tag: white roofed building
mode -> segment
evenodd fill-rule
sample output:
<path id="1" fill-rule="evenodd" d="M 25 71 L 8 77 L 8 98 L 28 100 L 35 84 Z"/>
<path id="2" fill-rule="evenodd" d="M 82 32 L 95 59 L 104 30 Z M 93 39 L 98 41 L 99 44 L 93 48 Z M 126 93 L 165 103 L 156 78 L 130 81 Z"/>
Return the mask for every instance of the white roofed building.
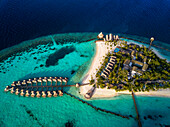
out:
<path id="1" fill-rule="evenodd" d="M 100 39 L 103 39 L 104 35 L 102 32 L 100 33 L 99 33 L 97 37 Z"/>

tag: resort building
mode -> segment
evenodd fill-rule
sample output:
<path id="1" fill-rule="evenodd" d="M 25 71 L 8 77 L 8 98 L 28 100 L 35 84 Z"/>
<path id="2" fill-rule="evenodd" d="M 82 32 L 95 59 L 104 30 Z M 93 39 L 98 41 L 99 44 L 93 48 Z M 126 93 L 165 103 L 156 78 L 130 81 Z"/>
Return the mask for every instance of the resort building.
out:
<path id="1" fill-rule="evenodd" d="M 131 63 L 129 59 L 126 59 L 123 64 L 124 65 L 124 69 L 127 70 L 131 69 L 130 68 L 130 63 Z"/>
<path id="2" fill-rule="evenodd" d="M 97 37 L 100 39 L 103 39 L 104 35 L 102 32 L 100 33 L 99 33 Z"/>
<path id="3" fill-rule="evenodd" d="M 119 36 L 117 35 L 112 36 L 114 35 L 110 33 L 110 34 L 105 36 L 105 37 L 104 39 L 104 34 L 102 32 L 98 34 L 97 38 L 100 40 L 102 39 L 103 40 L 105 41 L 103 42 L 108 41 L 119 40 Z"/>
<path id="4" fill-rule="evenodd" d="M 109 37 L 110 36 L 106 35 L 106 41 L 109 41 Z"/>
<path id="5" fill-rule="evenodd" d="M 148 64 L 144 63 L 143 68 L 142 66 L 142 71 L 146 71 L 148 67 Z"/>
<path id="6" fill-rule="evenodd" d="M 127 58 L 124 62 L 124 65 L 129 65 L 130 64 L 130 60 L 128 59 Z"/>
<path id="7" fill-rule="evenodd" d="M 101 74 L 102 77 L 104 78 L 108 78 L 109 75 L 111 71 L 112 71 L 116 61 L 116 57 L 115 56 L 111 56 L 109 61 L 107 65 Z"/>
<path id="8" fill-rule="evenodd" d="M 135 52 L 136 51 L 132 50 L 131 55 L 131 57 L 134 57 Z"/>
<path id="9" fill-rule="evenodd" d="M 143 65 L 143 63 L 139 61 L 135 60 L 132 60 L 132 63 L 137 66 L 140 67 L 144 66 Z"/>
<path id="10" fill-rule="evenodd" d="M 138 74 L 139 76 L 143 74 L 142 70 L 138 69 L 136 71 L 137 76 Z"/>
<path id="11" fill-rule="evenodd" d="M 119 36 L 117 35 L 116 34 L 115 40 L 119 40 Z"/>
<path id="12" fill-rule="evenodd" d="M 146 56 L 143 60 L 144 64 L 146 64 L 147 58 Z"/>
<path id="13" fill-rule="evenodd" d="M 136 73 L 137 67 L 135 66 L 133 66 L 131 74 L 132 78 Z"/>
<path id="14" fill-rule="evenodd" d="M 113 36 L 110 32 L 109 36 L 109 40 L 112 41 L 113 40 Z"/>
<path id="15" fill-rule="evenodd" d="M 115 41 L 116 38 L 114 34 L 113 38 Z"/>

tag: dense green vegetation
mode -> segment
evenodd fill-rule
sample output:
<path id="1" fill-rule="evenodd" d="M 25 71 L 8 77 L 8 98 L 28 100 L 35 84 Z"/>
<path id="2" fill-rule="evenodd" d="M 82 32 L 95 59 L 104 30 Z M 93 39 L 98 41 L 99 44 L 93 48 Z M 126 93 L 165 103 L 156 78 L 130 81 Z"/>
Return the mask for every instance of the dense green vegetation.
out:
<path id="1" fill-rule="evenodd" d="M 140 47 L 136 45 L 133 46 L 129 45 L 126 42 L 122 44 L 125 46 L 121 48 L 124 49 L 131 49 L 136 51 L 134 55 L 137 58 L 135 59 L 142 62 L 145 58 L 147 65 L 148 63 L 148 67 L 147 71 L 143 72 L 141 76 L 137 75 L 134 76 L 129 79 L 128 78 L 128 74 L 129 72 L 127 70 L 123 69 L 124 65 L 123 64 L 126 58 L 127 59 L 132 60 L 131 54 L 127 53 L 120 52 L 120 51 L 114 54 L 115 53 L 108 53 L 103 60 L 101 68 L 99 68 L 97 73 L 96 76 L 96 82 L 95 82 L 97 87 L 103 88 L 107 87 L 109 89 L 114 89 L 117 91 L 123 90 L 127 90 L 131 91 L 132 89 L 135 91 L 143 91 L 156 90 L 160 88 L 170 88 L 170 82 L 169 84 L 170 76 L 170 63 L 166 63 L 166 59 L 162 59 L 157 56 L 152 50 L 150 50 L 144 46 Z M 106 79 L 101 76 L 102 71 L 103 71 L 108 63 L 109 59 L 112 55 L 117 57 L 116 59 L 116 63 L 113 68 L 109 75 Z M 93 79 L 89 82 L 94 83 Z M 110 42 L 106 42 L 106 44 L 108 43 Z M 114 42 L 112 43 L 116 43 L 118 42 Z"/>

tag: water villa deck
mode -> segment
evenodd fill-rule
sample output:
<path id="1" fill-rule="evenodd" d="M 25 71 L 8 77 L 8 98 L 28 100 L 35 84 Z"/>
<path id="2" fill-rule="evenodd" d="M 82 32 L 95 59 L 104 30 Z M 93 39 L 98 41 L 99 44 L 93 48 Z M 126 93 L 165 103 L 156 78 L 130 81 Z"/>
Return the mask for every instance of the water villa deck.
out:
<path id="1" fill-rule="evenodd" d="M 15 82 L 15 81 L 10 85 L 12 86 L 5 86 L 7 87 L 3 90 L 6 92 L 10 91 L 12 94 L 15 93 L 17 95 L 28 97 L 30 96 L 33 97 L 50 97 L 54 96 L 52 97 L 62 96 L 63 94 L 63 87 L 74 87 L 72 86 L 80 87 L 80 84 L 77 83 L 76 85 L 67 85 L 68 79 L 69 78 L 57 77 L 38 77 L 40 78 L 36 78 L 20 81 Z M 82 85 L 86 85 L 88 84 L 84 84 Z M 47 84 L 51 83 L 50 84 L 50 85 Z"/>

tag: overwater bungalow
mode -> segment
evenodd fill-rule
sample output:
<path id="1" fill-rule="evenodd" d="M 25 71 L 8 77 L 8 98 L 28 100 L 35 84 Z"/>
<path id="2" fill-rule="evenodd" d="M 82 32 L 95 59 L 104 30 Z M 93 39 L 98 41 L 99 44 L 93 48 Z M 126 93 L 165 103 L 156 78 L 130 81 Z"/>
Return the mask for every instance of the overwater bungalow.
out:
<path id="1" fill-rule="evenodd" d="M 41 96 L 38 90 L 36 93 L 36 97 L 40 98 L 39 97 Z"/>
<path id="2" fill-rule="evenodd" d="M 18 87 L 15 92 L 16 96 L 17 95 L 20 93 Z"/>
<path id="3" fill-rule="evenodd" d="M 63 80 L 63 83 L 64 81 L 66 86 L 68 79 L 68 78 L 65 77 Z"/>
<path id="4" fill-rule="evenodd" d="M 16 86 L 16 82 L 15 81 L 10 85 L 12 86 Z"/>
<path id="5" fill-rule="evenodd" d="M 41 77 L 39 77 L 38 82 L 41 82 L 41 86 L 42 86 L 43 80 Z"/>
<path id="6" fill-rule="evenodd" d="M 58 90 L 59 94 L 59 96 L 63 96 L 63 92 L 60 90 Z"/>
<path id="7" fill-rule="evenodd" d="M 20 96 L 24 96 L 24 89 L 21 89 L 21 91 Z"/>
<path id="8" fill-rule="evenodd" d="M 53 78 L 51 77 L 47 79 L 49 80 L 47 81 L 51 82 L 51 86 L 52 86 L 53 80 Z M 47 84 L 46 83 L 46 85 L 47 85 Z"/>
<path id="9" fill-rule="evenodd" d="M 12 88 L 9 86 L 5 86 L 7 87 L 3 90 L 6 92 L 10 90 Z"/>
<path id="10" fill-rule="evenodd" d="M 57 79 L 59 78 L 55 77 L 52 79 L 54 82 L 57 82 Z"/>
<path id="11" fill-rule="evenodd" d="M 12 95 L 15 91 L 13 86 L 11 89 L 11 90 Z"/>
<path id="12" fill-rule="evenodd" d="M 31 91 L 31 97 L 35 97 L 35 95 L 34 91 Z"/>
<path id="13" fill-rule="evenodd" d="M 52 95 L 50 91 L 47 91 L 47 93 L 48 95 L 46 96 L 51 97 Z"/>
<path id="14" fill-rule="evenodd" d="M 25 96 L 28 97 L 29 97 L 30 93 L 29 95 L 29 90 L 26 90 L 26 92 Z"/>
<path id="15" fill-rule="evenodd" d="M 45 77 L 41 80 L 44 82 L 46 82 L 46 87 L 47 85 L 48 79 L 49 78 Z"/>
<path id="16" fill-rule="evenodd" d="M 27 83 L 32 84 L 32 80 L 30 78 L 27 82 Z"/>
<path id="17" fill-rule="evenodd" d="M 53 96 L 56 97 L 57 97 L 57 92 L 55 91 L 53 91 Z"/>
<path id="18" fill-rule="evenodd" d="M 46 95 L 45 91 L 42 91 L 42 97 L 44 97 L 45 99 Z"/>
<path id="19" fill-rule="evenodd" d="M 19 80 L 16 85 L 19 86 L 21 86 L 21 82 Z"/>
<path id="20" fill-rule="evenodd" d="M 58 78 L 56 77 L 52 79 L 54 80 L 52 81 L 56 82 L 55 85 L 57 85 Z"/>
<path id="21" fill-rule="evenodd" d="M 38 82 L 42 82 L 42 78 L 40 77 L 39 76 Z"/>
<path id="22" fill-rule="evenodd" d="M 31 81 L 34 83 L 37 83 L 37 78 L 35 78 Z"/>
<path id="23" fill-rule="evenodd" d="M 24 85 L 26 85 L 26 80 L 23 80 L 21 84 Z"/>
<path id="24" fill-rule="evenodd" d="M 57 80 L 60 82 L 62 82 L 62 77 L 61 77 Z"/>
<path id="25" fill-rule="evenodd" d="M 52 82 L 53 80 L 53 78 L 51 77 L 47 79 L 49 80 L 47 81 Z"/>
<path id="26" fill-rule="evenodd" d="M 47 77 L 45 77 L 41 80 L 44 82 L 47 82 Z"/>

